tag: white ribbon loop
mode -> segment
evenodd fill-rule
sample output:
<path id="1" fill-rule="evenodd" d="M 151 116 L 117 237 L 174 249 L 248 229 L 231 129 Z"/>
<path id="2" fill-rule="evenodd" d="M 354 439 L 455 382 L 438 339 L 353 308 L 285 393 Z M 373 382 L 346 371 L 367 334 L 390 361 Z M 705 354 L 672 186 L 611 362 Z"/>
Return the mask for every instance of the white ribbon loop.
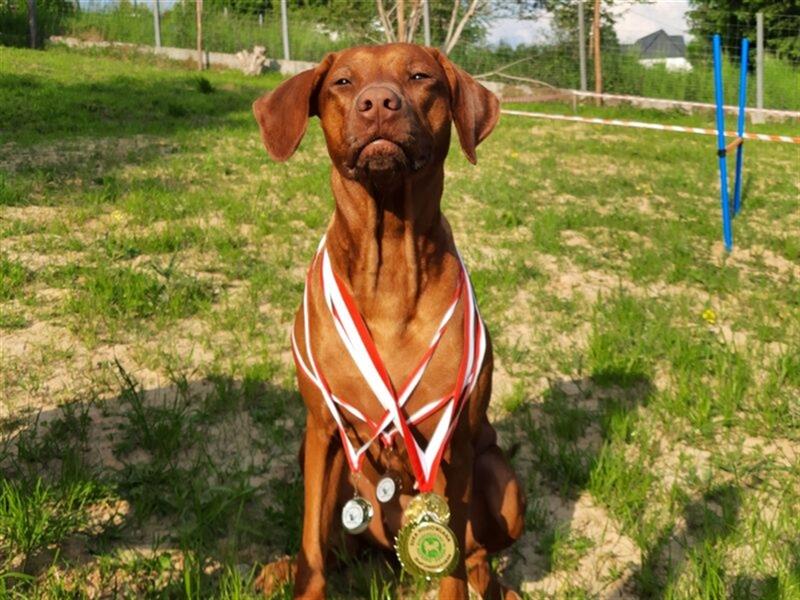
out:
<path id="1" fill-rule="evenodd" d="M 445 447 L 454 429 L 464 404 L 475 386 L 486 348 L 485 331 L 468 274 L 460 256 L 460 280 L 452 301 L 443 316 L 421 360 L 398 394 L 394 388 L 375 345 L 351 297 L 333 271 L 323 236 L 308 275 L 303 300 L 303 310 L 306 363 L 301 354 L 292 330 L 292 348 L 296 363 L 300 369 L 319 390 L 337 426 L 352 472 L 359 472 L 365 451 L 380 436 L 387 446 L 397 432 L 402 436 L 420 490 L 427 491 L 432 488 Z M 385 411 L 376 425 L 360 410 L 347 401 L 334 395 L 316 363 L 312 354 L 309 318 L 309 285 L 314 263 L 321 257 L 321 281 L 323 296 L 340 339 L 374 396 Z M 458 371 L 459 375 L 452 393 L 425 404 L 407 418 L 402 410 L 423 377 L 441 338 L 462 299 L 464 303 L 464 348 Z M 345 422 L 338 407 L 372 428 L 370 438 L 360 448 L 355 448 L 346 432 Z M 410 429 L 410 425 L 416 425 L 440 410 L 442 414 L 425 449 L 421 448 Z"/>

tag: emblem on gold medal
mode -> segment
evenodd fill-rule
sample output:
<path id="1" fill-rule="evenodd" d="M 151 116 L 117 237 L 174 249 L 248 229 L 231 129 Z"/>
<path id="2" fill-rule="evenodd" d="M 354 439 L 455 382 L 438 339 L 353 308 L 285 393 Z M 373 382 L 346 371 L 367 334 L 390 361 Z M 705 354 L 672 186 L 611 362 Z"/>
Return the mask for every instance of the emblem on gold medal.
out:
<path id="1" fill-rule="evenodd" d="M 403 567 L 408 573 L 429 579 L 448 575 L 454 570 L 459 558 L 459 551 L 454 532 L 449 528 L 450 510 L 445 498 L 438 494 L 428 492 L 418 494 L 409 503 L 404 512 L 403 519 L 404 524 L 398 534 L 395 547 L 399 559 Z"/>
<path id="2" fill-rule="evenodd" d="M 404 569 L 410 574 L 427 578 L 446 576 L 454 570 L 459 557 L 458 545 L 453 532 L 447 525 L 430 520 L 425 520 L 421 522 L 406 524 L 399 532 L 396 543 L 397 554 Z"/>

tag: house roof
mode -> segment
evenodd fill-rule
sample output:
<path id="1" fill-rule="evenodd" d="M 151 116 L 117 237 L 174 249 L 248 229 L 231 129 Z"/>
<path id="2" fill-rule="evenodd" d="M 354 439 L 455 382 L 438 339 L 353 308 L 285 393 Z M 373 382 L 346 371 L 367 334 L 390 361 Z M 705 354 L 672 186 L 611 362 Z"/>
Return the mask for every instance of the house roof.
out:
<path id="1" fill-rule="evenodd" d="M 633 47 L 639 50 L 640 58 L 663 58 L 686 57 L 686 46 L 682 35 L 669 35 L 662 29 L 661 29 L 641 38 L 634 42 Z"/>

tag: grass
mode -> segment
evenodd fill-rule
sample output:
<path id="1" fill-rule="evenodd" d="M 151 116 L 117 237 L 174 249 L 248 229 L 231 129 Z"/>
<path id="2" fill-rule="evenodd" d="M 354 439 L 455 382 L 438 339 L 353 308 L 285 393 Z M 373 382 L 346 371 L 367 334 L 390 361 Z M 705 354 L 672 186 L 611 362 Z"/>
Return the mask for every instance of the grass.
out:
<path id="1" fill-rule="evenodd" d="M 124 53 L 1 50 L 0 144 L 0 387 L 0 596 L 15 598 L 85 597 L 103 593 L 133 597 L 256 598 L 252 585 L 262 563 L 298 551 L 303 497 L 297 458 L 304 417 L 289 353 L 287 331 L 301 296 L 304 271 L 331 210 L 323 136 L 314 122 L 294 159 L 280 165 L 267 161 L 250 110 L 252 100 L 279 80 L 273 75 L 255 79 L 224 71 L 205 72 Z M 800 417 L 800 316 L 796 152 L 790 145 L 752 143 L 746 147 L 744 211 L 735 221 L 736 248 L 730 256 L 722 252 L 714 138 L 549 122 L 505 116 L 471 167 L 454 146 L 447 164 L 444 206 L 470 271 L 497 353 L 493 420 L 530 497 L 525 536 L 496 565 L 529 598 L 601 598 L 619 591 L 641 598 L 797 598 L 800 594 L 799 493 Z M 427 586 L 404 578 L 391 561 L 369 554 L 347 557 L 330 581 L 333 598 L 419 598 Z M 711 127 L 709 116 L 584 106 L 579 114 Z M 751 130 L 793 134 L 796 123 L 768 123 Z M 528 104 L 531 109 L 564 113 L 568 106 Z"/>

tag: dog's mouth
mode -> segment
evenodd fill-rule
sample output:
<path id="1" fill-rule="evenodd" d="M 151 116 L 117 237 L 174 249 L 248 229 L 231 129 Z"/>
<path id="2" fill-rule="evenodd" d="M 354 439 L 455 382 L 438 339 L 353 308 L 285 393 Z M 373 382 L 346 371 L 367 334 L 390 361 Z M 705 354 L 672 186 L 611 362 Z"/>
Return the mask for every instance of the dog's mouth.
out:
<path id="1" fill-rule="evenodd" d="M 353 174 L 362 173 L 384 174 L 408 170 L 416 171 L 422 168 L 428 160 L 424 155 L 420 155 L 412 150 L 412 144 L 406 141 L 390 139 L 376 135 L 358 143 L 351 144 L 351 150 L 346 161 L 346 166 Z"/>

